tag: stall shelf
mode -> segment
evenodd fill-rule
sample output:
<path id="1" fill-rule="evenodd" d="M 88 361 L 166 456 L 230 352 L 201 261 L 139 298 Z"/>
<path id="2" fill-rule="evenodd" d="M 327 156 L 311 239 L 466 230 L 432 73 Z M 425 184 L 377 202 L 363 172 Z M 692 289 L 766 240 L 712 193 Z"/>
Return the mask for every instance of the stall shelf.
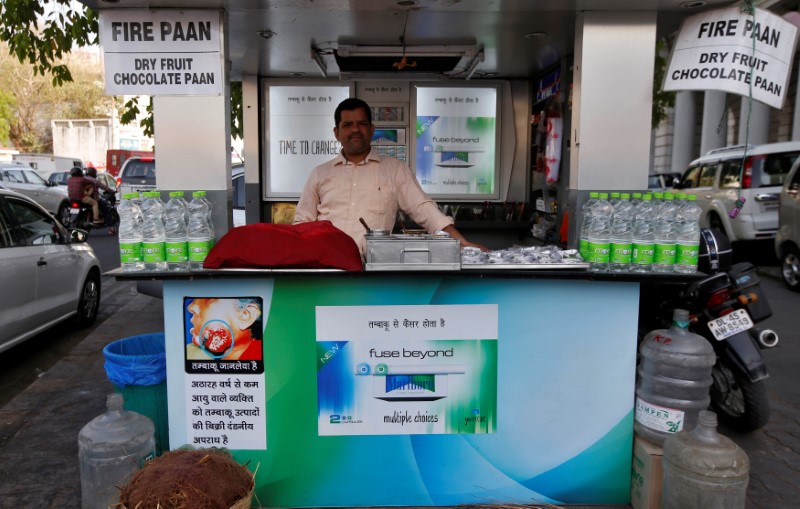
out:
<path id="1" fill-rule="evenodd" d="M 633 433 L 634 391 L 640 293 L 685 283 L 694 276 L 589 273 L 582 270 L 484 270 L 352 273 L 333 270 L 232 270 L 126 274 L 116 269 L 110 274 L 121 280 L 163 280 L 170 444 L 229 448 L 237 459 L 256 471 L 256 494 L 262 507 L 447 506 L 473 504 L 530 504 L 629 505 Z M 238 318 L 228 318 L 221 309 L 230 303 L 260 315 L 258 347 L 234 359 L 235 347 L 201 346 L 207 331 L 238 338 Z"/>

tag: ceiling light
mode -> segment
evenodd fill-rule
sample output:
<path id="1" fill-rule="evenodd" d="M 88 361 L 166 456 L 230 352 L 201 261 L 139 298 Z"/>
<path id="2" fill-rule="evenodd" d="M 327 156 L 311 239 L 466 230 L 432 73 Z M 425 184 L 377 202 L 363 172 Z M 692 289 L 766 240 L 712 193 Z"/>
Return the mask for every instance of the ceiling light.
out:
<path id="1" fill-rule="evenodd" d="M 535 31 L 537 32 L 532 32 L 525 34 L 525 38 L 535 40 L 542 39 L 546 38 L 548 34 L 546 32 L 540 31 Z"/>
<path id="2" fill-rule="evenodd" d="M 680 7 L 686 9 L 692 9 L 704 6 L 707 3 L 704 1 L 686 1 L 679 4 Z"/>
<path id="3" fill-rule="evenodd" d="M 262 31 L 257 31 L 256 33 L 263 38 L 268 40 L 272 38 L 276 35 L 277 35 L 274 31 L 270 30 L 260 30 Z"/>

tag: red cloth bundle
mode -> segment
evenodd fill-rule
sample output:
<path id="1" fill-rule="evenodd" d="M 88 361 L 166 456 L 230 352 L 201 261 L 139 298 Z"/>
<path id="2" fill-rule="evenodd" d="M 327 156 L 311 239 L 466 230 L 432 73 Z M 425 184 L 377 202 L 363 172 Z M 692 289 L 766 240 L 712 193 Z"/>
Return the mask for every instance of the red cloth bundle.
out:
<path id="1" fill-rule="evenodd" d="M 260 223 L 233 228 L 218 241 L 206 257 L 203 266 L 208 269 L 231 268 L 333 268 L 360 272 L 363 268 L 361 255 L 355 241 L 348 235 L 326 220 L 291 225 Z"/>

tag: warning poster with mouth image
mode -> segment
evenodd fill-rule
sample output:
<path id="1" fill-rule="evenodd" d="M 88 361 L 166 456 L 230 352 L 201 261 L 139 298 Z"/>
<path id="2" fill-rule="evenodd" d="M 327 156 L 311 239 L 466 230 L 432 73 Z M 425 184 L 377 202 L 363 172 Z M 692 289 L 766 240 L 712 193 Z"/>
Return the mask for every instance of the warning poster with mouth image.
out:
<path id="1" fill-rule="evenodd" d="M 431 305 L 427 306 L 328 306 L 316 308 L 318 423 L 319 435 L 365 435 L 495 433 L 497 417 L 497 305 Z"/>
<path id="2" fill-rule="evenodd" d="M 264 373 L 263 347 L 263 300 L 259 297 L 184 297 L 184 315 L 185 367 L 186 373 L 259 374 Z"/>

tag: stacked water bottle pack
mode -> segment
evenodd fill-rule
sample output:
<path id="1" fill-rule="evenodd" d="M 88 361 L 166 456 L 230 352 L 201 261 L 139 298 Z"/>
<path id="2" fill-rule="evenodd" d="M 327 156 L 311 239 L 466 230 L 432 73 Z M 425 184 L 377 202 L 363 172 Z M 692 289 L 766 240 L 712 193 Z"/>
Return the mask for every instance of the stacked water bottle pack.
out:
<path id="1" fill-rule="evenodd" d="M 590 270 L 600 272 L 625 272 L 692 273 L 696 271 L 699 252 L 700 233 L 699 220 L 702 211 L 695 201 L 697 196 L 668 193 L 611 193 L 611 200 L 607 193 L 590 192 L 590 198 L 583 206 L 579 248 L 581 256 L 590 264 Z"/>
<path id="2" fill-rule="evenodd" d="M 183 191 L 173 191 L 169 193 L 169 201 L 164 205 L 158 191 L 146 192 L 140 197 L 138 193 L 125 193 L 118 209 L 120 216 L 119 234 L 121 265 L 123 271 L 135 271 L 146 270 L 151 271 L 201 269 L 206 256 L 213 245 L 214 229 L 211 214 L 211 206 L 204 191 L 195 191 L 190 203 L 185 202 Z"/>

